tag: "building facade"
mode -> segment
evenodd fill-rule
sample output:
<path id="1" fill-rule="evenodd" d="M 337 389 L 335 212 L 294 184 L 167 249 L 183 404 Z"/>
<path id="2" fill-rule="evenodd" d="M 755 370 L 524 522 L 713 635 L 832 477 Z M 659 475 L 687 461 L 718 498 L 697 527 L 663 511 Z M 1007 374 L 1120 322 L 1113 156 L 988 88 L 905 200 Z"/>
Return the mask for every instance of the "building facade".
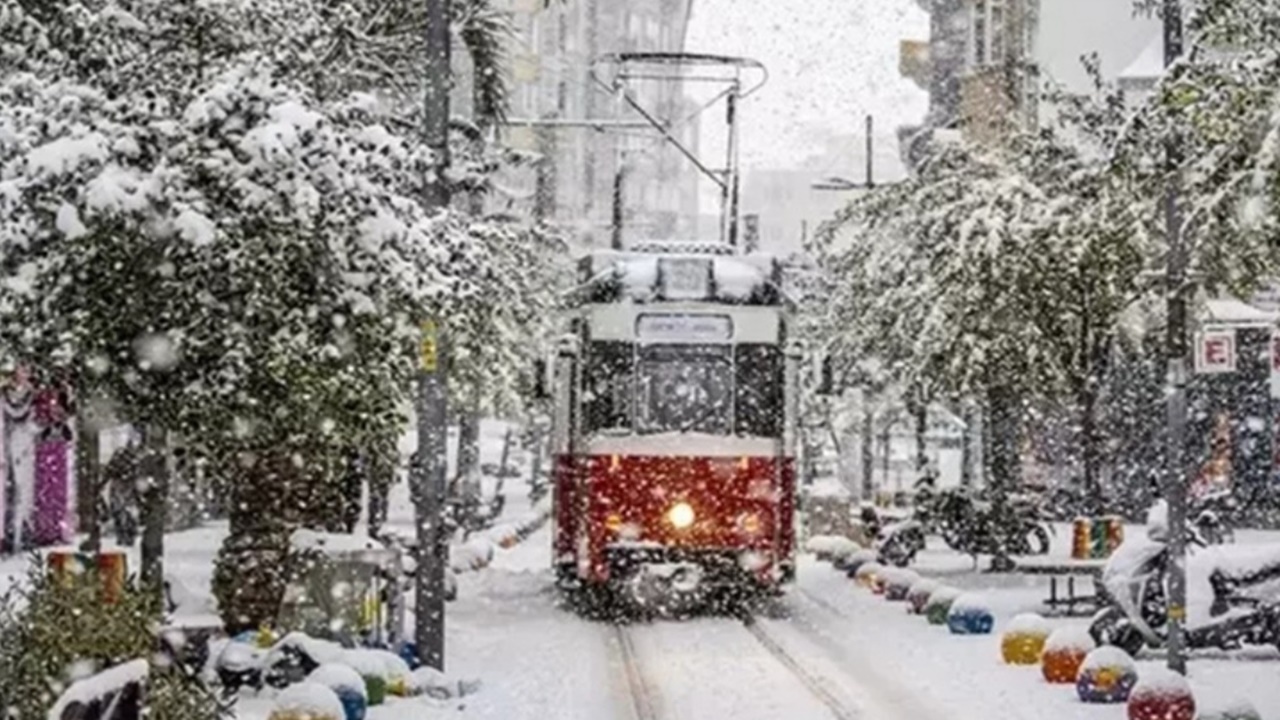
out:
<path id="1" fill-rule="evenodd" d="M 1161 54 L 1159 19 L 1135 13 L 1131 3 L 1108 0 L 918 0 L 931 14 L 931 36 L 928 42 L 903 41 L 902 72 L 930 90 L 930 112 L 925 128 L 911 130 L 914 137 L 925 137 L 934 128 L 961 128 L 967 139 L 984 144 L 997 144 L 1013 130 L 1040 123 L 1053 109 L 1041 107 L 1038 99 L 1046 83 L 1053 83 L 1073 92 L 1088 92 L 1092 86 L 1081 58 L 1096 54 L 1102 78 L 1136 95 L 1148 90 L 1159 73 Z"/>
<path id="2" fill-rule="evenodd" d="M 504 144 L 537 157 L 537 162 L 502 177 L 502 204 L 540 216 L 567 230 L 583 246 L 603 246 L 613 241 L 619 207 L 627 239 L 674 236 L 696 223 L 697 207 L 696 179 L 687 163 L 652 130 L 641 126 L 642 119 L 592 79 L 592 62 L 602 55 L 626 52 L 682 52 L 693 0 L 588 0 L 547 4 L 542 0 L 507 0 L 517 35 L 512 50 L 512 89 L 511 124 L 502 130 Z M 688 105 L 678 84 L 652 84 L 635 89 L 642 103 L 664 118 L 679 118 Z M 697 143 L 697 122 L 683 126 L 677 133 L 683 141 Z"/>

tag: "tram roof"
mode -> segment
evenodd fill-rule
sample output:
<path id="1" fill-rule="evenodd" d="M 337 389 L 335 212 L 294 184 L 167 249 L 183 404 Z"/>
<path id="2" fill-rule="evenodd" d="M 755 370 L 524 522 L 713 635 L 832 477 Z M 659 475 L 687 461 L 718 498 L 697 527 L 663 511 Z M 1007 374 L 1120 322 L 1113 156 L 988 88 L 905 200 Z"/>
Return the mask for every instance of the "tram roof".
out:
<path id="1" fill-rule="evenodd" d="M 600 250 L 589 252 L 579 260 L 579 290 L 584 302 L 612 302 L 631 301 L 647 303 L 674 302 L 713 302 L 750 305 L 783 305 L 786 299 L 782 291 L 782 264 L 776 256 L 762 253 L 736 254 L 722 244 L 654 243 L 636 246 L 628 250 Z"/>

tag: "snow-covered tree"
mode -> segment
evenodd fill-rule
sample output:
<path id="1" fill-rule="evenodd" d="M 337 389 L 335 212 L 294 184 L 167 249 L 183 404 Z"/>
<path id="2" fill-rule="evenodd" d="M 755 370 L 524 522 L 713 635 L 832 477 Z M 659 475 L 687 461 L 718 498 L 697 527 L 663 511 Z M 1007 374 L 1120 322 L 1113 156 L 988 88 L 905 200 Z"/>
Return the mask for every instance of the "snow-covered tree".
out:
<path id="1" fill-rule="evenodd" d="M 539 330 L 523 292 L 550 293 L 551 234 L 514 222 L 477 223 L 453 213 L 429 215 L 422 202 L 431 155 L 417 134 L 422 112 L 390 78 L 414 63 L 412 53 L 389 50 L 402 26 L 376 13 L 396 3 L 318 5 L 292 0 L 218 3 L 80 2 L 54 8 L 15 0 L 0 3 L 0 258 L 0 329 L 6 350 L 45 365 L 51 357 L 71 368 L 83 394 L 109 397 L 123 420 L 180 433 L 209 460 L 229 492 L 233 531 L 226 557 L 269 569 L 288 523 L 334 526 L 340 463 L 349 447 L 393 451 L 412 386 L 419 321 L 428 315 L 447 319 L 462 346 L 481 347 L 493 356 L 468 367 L 506 379 Z M 239 607 L 226 593 L 224 610 L 232 624 L 257 622 L 279 583 L 267 573 L 249 573 L 235 590 L 258 597 Z"/>

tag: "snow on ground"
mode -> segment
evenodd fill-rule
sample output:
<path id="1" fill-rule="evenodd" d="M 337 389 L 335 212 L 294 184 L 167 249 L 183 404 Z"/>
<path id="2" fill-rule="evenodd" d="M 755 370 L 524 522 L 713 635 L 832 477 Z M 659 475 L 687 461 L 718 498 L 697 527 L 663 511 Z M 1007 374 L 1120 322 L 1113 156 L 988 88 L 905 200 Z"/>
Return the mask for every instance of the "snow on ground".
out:
<path id="1" fill-rule="evenodd" d="M 1000 662 L 1000 634 L 1017 613 L 1043 610 L 1040 604 L 1048 593 L 1047 578 L 974 572 L 970 560 L 933 547 L 921 557 L 920 572 L 966 590 L 982 592 L 997 619 L 994 634 L 983 636 L 954 636 L 943 627 L 929 625 L 923 618 L 907 614 L 902 603 L 890 603 L 860 587 L 829 565 L 806 559 L 801 565 L 798 582 L 787 603 L 792 615 L 785 622 L 798 644 L 806 643 L 837 659 L 873 693 L 881 706 L 900 710 L 891 718 L 952 718 L 992 720 L 1120 720 L 1125 718 L 1125 707 L 1080 704 L 1073 687 L 1046 684 L 1037 667 L 1011 667 Z M 1191 664 L 1190 681 L 1201 703 L 1217 704 L 1240 697 L 1249 700 L 1262 711 L 1264 720 L 1280 720 L 1280 684 L 1274 682 L 1280 659 L 1274 650 L 1262 648 L 1232 653 L 1209 651 L 1197 653 Z M 1052 627 L 1087 627 L 1088 618 L 1050 619 Z M 1277 541 L 1276 533 L 1242 533 L 1241 542 Z M 1137 667 L 1163 666 L 1161 656 L 1144 655 Z"/>

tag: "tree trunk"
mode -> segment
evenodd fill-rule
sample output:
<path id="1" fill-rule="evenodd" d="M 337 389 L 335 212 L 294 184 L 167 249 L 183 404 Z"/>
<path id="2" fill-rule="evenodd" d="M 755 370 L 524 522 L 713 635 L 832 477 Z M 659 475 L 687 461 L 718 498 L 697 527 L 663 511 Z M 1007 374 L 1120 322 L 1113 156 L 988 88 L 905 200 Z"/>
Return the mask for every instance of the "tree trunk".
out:
<path id="1" fill-rule="evenodd" d="M 142 533 L 140 578 L 143 586 L 153 593 L 162 594 L 164 578 L 164 540 L 169 482 L 167 456 L 167 439 L 164 430 L 154 425 L 147 425 L 144 430 L 143 446 L 144 450 L 141 467 Z"/>
<path id="2" fill-rule="evenodd" d="M 867 501 L 873 500 L 874 492 L 874 431 L 875 415 L 868 404 L 864 411 L 861 438 L 862 493 L 862 500 Z"/>
<path id="3" fill-rule="evenodd" d="M 918 476 L 922 476 L 927 472 L 929 460 L 927 450 L 928 410 L 927 404 L 922 398 L 918 398 L 913 409 L 915 449 L 914 465 Z"/>
<path id="4" fill-rule="evenodd" d="M 99 452 L 99 435 L 97 425 L 90 416 L 89 406 L 87 402 L 80 408 L 76 418 L 76 461 L 77 507 L 80 529 L 88 535 L 83 548 L 85 552 L 96 553 L 101 549 L 102 519 L 99 514 L 103 491 Z"/>
<path id="5" fill-rule="evenodd" d="M 1020 485 L 1021 468 L 1019 454 L 1020 420 L 1017 394 L 1009 388 L 997 386 L 988 388 L 987 397 L 989 423 L 988 442 L 989 446 L 988 459 L 992 506 L 992 530 L 995 549 L 991 565 L 991 570 L 1001 572 L 1013 569 L 1013 563 L 1008 555 L 1008 546 L 1014 523 L 1008 504 L 1008 495 Z"/>
<path id="6" fill-rule="evenodd" d="M 962 431 L 961 464 L 961 475 L 960 482 L 962 487 L 970 488 L 976 484 L 975 470 L 976 462 L 974 447 L 977 437 L 978 411 L 976 406 L 968 400 L 960 400 L 960 415 L 964 426 Z"/>
<path id="7" fill-rule="evenodd" d="M 459 423 L 456 477 L 460 494 L 466 496 L 478 496 L 478 479 L 480 459 L 480 423 L 479 394 L 478 387 L 473 390 L 466 407 L 459 415 Z"/>

